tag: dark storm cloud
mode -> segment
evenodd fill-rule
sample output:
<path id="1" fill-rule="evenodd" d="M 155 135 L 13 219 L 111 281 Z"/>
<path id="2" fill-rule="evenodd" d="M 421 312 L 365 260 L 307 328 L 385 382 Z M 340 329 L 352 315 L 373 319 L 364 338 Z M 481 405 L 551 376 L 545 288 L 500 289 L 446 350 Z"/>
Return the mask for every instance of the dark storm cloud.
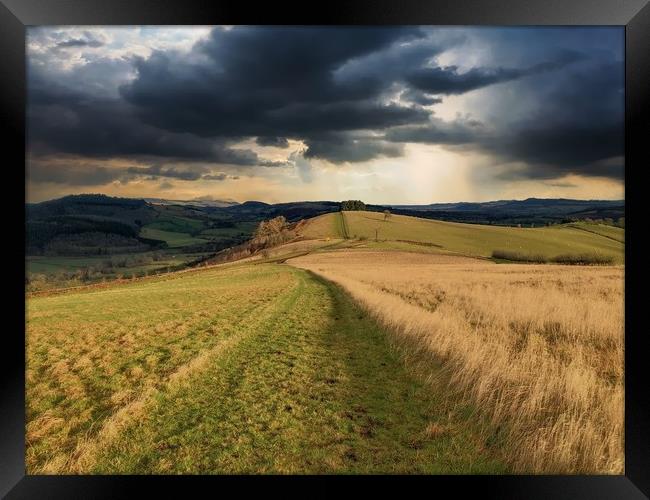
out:
<path id="1" fill-rule="evenodd" d="M 602 49 L 619 39 L 605 29 L 609 42 L 598 45 L 602 31 L 581 30 L 579 37 L 569 28 L 552 32 L 532 29 L 455 30 L 450 31 L 410 27 L 399 28 L 237 27 L 228 30 L 216 28 L 188 52 L 157 50 L 147 57 L 113 59 L 100 57 L 70 71 L 53 71 L 41 60 L 29 66 L 29 150 L 37 155 L 68 153 L 91 158 L 138 157 L 157 165 L 169 161 L 222 163 L 241 166 L 298 167 L 298 162 L 260 159 L 255 151 L 233 147 L 237 142 L 254 139 L 258 145 L 287 148 L 291 139 L 305 142 L 300 174 L 307 181 L 312 178 L 309 159 L 318 158 L 337 163 L 358 162 L 403 155 L 406 142 L 425 143 L 489 154 L 497 165 L 518 164 L 517 170 L 501 170 L 501 176 L 551 178 L 572 173 L 620 178 L 620 163 L 610 159 L 622 157 L 622 48 Z M 511 99 L 479 119 L 460 117 L 448 121 L 437 118 L 429 107 L 443 102 L 448 97 L 481 89 L 487 95 L 504 90 Z M 462 53 L 465 42 L 483 38 L 495 49 L 472 68 L 438 64 L 436 58 L 450 49 Z M 156 168 L 157 172 L 130 172 L 134 174 L 190 180 L 207 179 L 205 171 Z M 58 39 L 56 43 L 71 47 L 94 40 L 87 34 L 80 38 Z M 487 109 L 491 99 L 487 98 L 479 103 Z"/>
<path id="2" fill-rule="evenodd" d="M 196 45 L 191 58 L 179 54 L 156 52 L 149 58 L 136 61 L 137 79 L 121 88 L 123 97 L 138 109 L 139 116 L 147 123 L 166 130 L 191 132 L 200 136 L 220 136 L 301 137 L 305 134 L 334 131 L 383 128 L 398 124 L 426 120 L 427 112 L 416 108 L 384 104 L 377 99 L 388 82 L 337 81 L 332 73 L 349 60 L 383 48 L 398 40 L 423 36 L 418 28 L 343 28 L 336 30 L 325 28 L 255 28 L 243 27 L 230 30 L 214 29 L 209 39 Z"/>
<path id="3" fill-rule="evenodd" d="M 89 85 L 83 90 L 57 82 L 41 70 L 32 69 L 30 76 L 30 141 L 35 151 L 72 153 L 92 157 L 129 156 L 157 157 L 249 165 L 277 166 L 277 162 L 259 159 L 253 151 L 230 149 L 227 144 L 252 136 L 262 145 L 288 146 L 287 137 L 303 138 L 305 134 L 319 134 L 335 131 L 382 128 L 426 120 L 427 112 L 416 107 L 382 103 L 364 85 L 335 83 L 331 72 L 350 59 L 384 48 L 397 40 L 407 40 L 423 36 L 419 28 L 344 28 L 335 32 L 327 28 L 264 29 L 240 28 L 227 31 L 217 27 L 209 39 L 196 45 L 190 55 L 156 51 L 148 59 L 138 58 L 134 63 L 138 78 L 120 88 L 122 99 L 92 93 L 94 86 Z"/>
<path id="4" fill-rule="evenodd" d="M 399 143 L 423 143 L 447 145 L 454 145 L 467 144 L 479 142 L 486 133 L 484 125 L 480 122 L 476 120 L 458 118 L 454 121 L 448 122 L 433 117 L 426 125 L 397 127 L 392 129 L 387 132 L 385 137 L 387 140 Z"/>
<path id="5" fill-rule="evenodd" d="M 185 181 L 205 180 L 220 181 L 231 179 L 236 180 L 240 177 L 220 172 L 209 172 L 209 168 L 204 166 L 199 167 L 195 165 L 190 168 L 163 167 L 159 165 L 143 166 L 136 166 L 124 168 L 110 168 L 89 164 L 73 164 L 69 165 L 61 161 L 55 164 L 36 160 L 30 166 L 28 178 L 33 182 L 42 183 L 51 183 L 72 186 L 97 186 L 104 185 L 117 181 L 124 183 L 137 179 L 151 180 L 174 179 Z M 168 181 L 163 181 L 166 183 L 170 185 Z"/>
<path id="6" fill-rule="evenodd" d="M 518 164 L 499 173 L 501 179 L 552 178 L 573 174 L 621 179 L 623 172 L 622 156 L 624 151 L 623 104 L 624 80 L 623 65 L 619 62 L 603 61 L 595 58 L 554 77 L 551 83 L 541 84 L 534 80 L 525 86 L 527 93 L 520 96 L 522 101 L 532 94 L 538 99 L 539 105 L 519 119 L 502 123 L 484 123 L 477 120 L 458 118 L 453 121 L 444 121 L 433 117 L 426 125 L 394 127 L 385 134 L 389 141 L 425 143 L 454 147 L 460 146 L 491 155 L 498 165 Z"/>
<path id="7" fill-rule="evenodd" d="M 304 158 L 323 158 L 335 163 L 366 161 L 378 157 L 397 157 L 403 155 L 403 145 L 384 141 L 373 137 L 356 137 L 350 134 L 330 133 L 311 137 L 304 139 L 308 149 L 304 152 Z"/>
<path id="8" fill-rule="evenodd" d="M 241 165 L 256 165 L 258 160 L 256 152 L 229 148 L 223 139 L 209 139 L 186 133 L 177 133 L 159 129 L 140 122 L 127 104 L 120 100 L 96 97 L 66 88 L 42 85 L 37 80 L 29 89 L 28 118 L 29 122 L 28 137 L 30 151 L 37 154 L 67 153 L 96 158 L 129 157 L 158 157 L 196 161 L 209 161 Z"/>
<path id="9" fill-rule="evenodd" d="M 128 173 L 144 176 L 151 179 L 159 177 L 174 178 L 181 180 L 186 180 L 190 181 L 199 179 L 203 177 L 203 174 L 194 170 L 183 170 L 170 167 L 164 167 L 157 165 L 145 167 L 129 167 L 127 170 Z"/>
<path id="10" fill-rule="evenodd" d="M 259 146 L 270 146 L 282 148 L 289 148 L 289 143 L 287 138 L 283 137 L 269 136 L 264 137 L 257 137 L 256 142 Z"/>
<path id="11" fill-rule="evenodd" d="M 440 97 L 437 97 L 425 92 L 412 88 L 408 88 L 401 93 L 400 97 L 402 100 L 418 104 L 424 106 L 428 106 L 441 103 L 444 100 Z"/>
<path id="12" fill-rule="evenodd" d="M 464 93 L 499 83 L 511 81 L 537 74 L 560 69 L 565 66 L 584 58 L 582 54 L 571 52 L 564 52 L 553 61 L 544 62 L 525 68 L 488 68 L 478 67 L 465 72 L 459 73 L 457 66 L 425 68 L 419 68 L 406 75 L 406 81 L 414 88 L 430 94 L 442 94 L 451 95 Z"/>
<path id="13" fill-rule="evenodd" d="M 108 184 L 120 178 L 124 172 L 112 169 L 90 165 L 68 166 L 61 166 L 53 165 L 36 161 L 31 163 L 28 172 L 28 177 L 31 182 L 42 183 L 52 183 L 73 186 L 92 186 Z"/>
<path id="14" fill-rule="evenodd" d="M 481 148 L 502 158 L 527 163 L 526 175 L 535 178 L 549 178 L 570 173 L 621 179 L 623 173 L 624 135 L 624 76 L 623 67 L 621 63 L 596 61 L 584 67 L 563 75 L 548 92 L 539 91 L 544 104 L 515 125 L 510 133 L 503 133 L 499 140 L 482 141 Z"/>

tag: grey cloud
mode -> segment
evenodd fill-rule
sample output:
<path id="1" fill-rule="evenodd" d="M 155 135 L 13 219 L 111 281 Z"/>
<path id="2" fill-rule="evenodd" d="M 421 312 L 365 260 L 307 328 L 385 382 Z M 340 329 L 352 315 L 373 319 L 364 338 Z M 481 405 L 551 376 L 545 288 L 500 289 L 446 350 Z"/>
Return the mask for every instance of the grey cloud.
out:
<path id="1" fill-rule="evenodd" d="M 159 177 L 174 178 L 188 181 L 197 180 L 203 177 L 201 172 L 199 172 L 192 170 L 183 170 L 170 167 L 163 167 L 159 165 L 154 165 L 146 167 L 130 167 L 126 169 L 127 173 L 145 176 L 151 179 Z"/>
<path id="2" fill-rule="evenodd" d="M 205 180 L 217 181 L 221 181 L 229 179 L 231 180 L 235 180 L 239 179 L 239 176 L 227 175 L 229 174 L 223 173 L 218 173 L 216 174 L 207 174 L 202 176 L 201 178 Z"/>
<path id="3" fill-rule="evenodd" d="M 70 39 L 56 43 L 56 47 L 61 48 L 91 47 L 94 48 L 100 47 L 104 45 L 104 42 L 96 39 L 84 39 L 79 38 L 75 39 Z"/>

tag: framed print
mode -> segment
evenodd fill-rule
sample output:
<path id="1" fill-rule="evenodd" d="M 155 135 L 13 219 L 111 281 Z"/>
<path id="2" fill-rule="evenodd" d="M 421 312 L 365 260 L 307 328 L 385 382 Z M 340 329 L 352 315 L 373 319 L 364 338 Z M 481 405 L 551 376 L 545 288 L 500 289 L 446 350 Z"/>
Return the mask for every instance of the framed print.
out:
<path id="1" fill-rule="evenodd" d="M 5 333 L 0 493 L 8 498 L 128 497 L 136 484 L 173 497 L 206 480 L 241 488 L 291 480 L 349 486 L 403 487 L 401 482 L 498 498 L 648 498 L 649 440 L 638 252 L 640 171 L 644 166 L 650 8 L 645 1 L 549 3 L 501 0 L 461 2 L 356 2 L 304 11 L 275 5 L 256 9 L 232 2 L 2 1 L 2 121 L 7 157 L 8 200 L 7 261 L 7 280 L 23 290 L 7 293 L 17 304 L 7 309 L 18 325 Z M 23 256 L 14 238 L 24 230 Z"/>

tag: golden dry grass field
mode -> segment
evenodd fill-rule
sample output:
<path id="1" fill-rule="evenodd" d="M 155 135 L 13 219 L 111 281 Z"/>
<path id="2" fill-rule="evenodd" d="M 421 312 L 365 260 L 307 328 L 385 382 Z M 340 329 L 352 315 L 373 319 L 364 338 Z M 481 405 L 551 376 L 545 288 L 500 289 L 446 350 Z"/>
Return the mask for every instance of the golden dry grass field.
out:
<path id="1" fill-rule="evenodd" d="M 489 420 L 485 432 L 501 442 L 513 471 L 528 473 L 598 473 L 619 474 L 623 472 L 624 322 L 623 266 L 585 267 L 550 265 L 499 264 L 456 256 L 361 250 L 341 250 L 304 256 L 289 260 L 290 264 L 313 272 L 339 285 L 373 316 L 394 334 L 400 349 L 419 361 L 421 374 L 438 376 L 440 363 L 448 377 L 450 390 L 455 388 Z"/>

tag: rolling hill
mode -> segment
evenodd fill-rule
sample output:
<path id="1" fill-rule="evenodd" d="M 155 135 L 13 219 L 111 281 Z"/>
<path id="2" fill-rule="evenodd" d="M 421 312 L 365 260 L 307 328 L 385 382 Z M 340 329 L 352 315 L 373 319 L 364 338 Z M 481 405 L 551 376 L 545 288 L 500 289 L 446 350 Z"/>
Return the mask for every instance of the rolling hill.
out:
<path id="1" fill-rule="evenodd" d="M 522 228 L 447 222 L 393 214 L 387 221 L 382 213 L 362 211 L 348 211 L 320 216 L 310 220 L 303 231 L 303 236 L 307 238 L 335 238 L 346 237 L 366 240 L 368 246 L 375 248 L 388 248 L 439 253 L 455 253 L 489 258 L 494 250 L 509 250 L 552 257 L 564 254 L 594 253 L 612 257 L 618 263 L 622 263 L 624 258 L 624 229 L 597 224 L 577 223 L 535 228 Z"/>

